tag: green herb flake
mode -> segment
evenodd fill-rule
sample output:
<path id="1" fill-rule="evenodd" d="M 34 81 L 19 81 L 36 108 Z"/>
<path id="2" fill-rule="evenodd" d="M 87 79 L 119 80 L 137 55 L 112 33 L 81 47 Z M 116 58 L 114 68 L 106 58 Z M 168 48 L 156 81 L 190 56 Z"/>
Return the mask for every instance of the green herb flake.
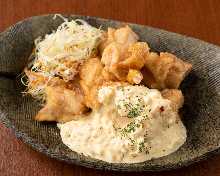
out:
<path id="1" fill-rule="evenodd" d="M 136 141 L 134 139 L 130 138 L 128 139 L 131 141 L 132 145 L 135 145 Z"/>
<path id="2" fill-rule="evenodd" d="M 145 151 L 145 146 L 144 142 L 140 142 L 142 143 L 139 143 L 139 148 L 138 148 L 140 153 Z"/>
<path id="3" fill-rule="evenodd" d="M 128 113 L 127 117 L 130 118 L 134 118 L 139 116 L 140 114 L 140 110 L 136 107 L 135 107 L 131 108 L 131 109 Z"/>
<path id="4" fill-rule="evenodd" d="M 138 123 L 132 122 L 130 123 L 126 126 L 126 127 L 121 130 L 122 134 L 127 133 L 135 132 L 137 127 L 138 129 L 140 126 L 140 124 Z"/>

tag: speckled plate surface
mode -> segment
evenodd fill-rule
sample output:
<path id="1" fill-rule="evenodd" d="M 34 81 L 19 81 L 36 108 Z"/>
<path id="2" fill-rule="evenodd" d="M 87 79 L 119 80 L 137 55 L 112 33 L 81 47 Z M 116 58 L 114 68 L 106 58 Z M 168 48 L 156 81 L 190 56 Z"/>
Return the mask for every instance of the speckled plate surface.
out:
<path id="1" fill-rule="evenodd" d="M 185 96 L 185 104 L 182 110 L 183 121 L 188 131 L 188 137 L 186 143 L 176 152 L 168 156 L 141 163 L 133 164 L 111 164 L 98 160 L 70 151 L 61 141 L 58 128 L 55 123 L 40 123 L 33 120 L 34 116 L 40 107 L 32 98 L 22 96 L 21 92 L 23 89 L 17 76 L 19 75 L 27 63 L 28 57 L 32 51 L 34 39 L 49 33 L 57 28 L 63 21 L 59 18 L 53 19 L 53 15 L 46 15 L 29 18 L 16 24 L 0 34 L 0 120 L 8 127 L 13 129 L 17 137 L 22 139 L 26 143 L 30 145 L 36 150 L 56 159 L 92 168 L 125 171 L 154 171 L 172 169 L 188 165 L 219 152 L 220 140 L 220 48 L 216 46 L 202 41 L 166 31 L 144 26 L 133 24 L 129 24 L 134 31 L 140 36 L 141 41 L 147 41 L 153 51 L 168 51 L 193 64 L 193 70 L 181 85 L 181 88 Z M 126 24 L 116 21 L 108 20 L 92 17 L 70 15 L 65 17 L 71 19 L 82 18 L 92 25 L 97 27 L 101 26 L 105 30 L 108 26 L 113 27 L 118 27 Z"/>

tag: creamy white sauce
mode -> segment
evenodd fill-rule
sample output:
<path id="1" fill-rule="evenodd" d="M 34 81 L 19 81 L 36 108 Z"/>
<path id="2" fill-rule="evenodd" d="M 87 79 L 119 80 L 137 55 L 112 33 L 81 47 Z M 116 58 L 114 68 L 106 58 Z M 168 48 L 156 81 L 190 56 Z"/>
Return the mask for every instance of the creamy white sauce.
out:
<path id="1" fill-rule="evenodd" d="M 104 87 L 99 90 L 99 101 L 103 104 L 100 109 L 94 111 L 89 115 L 73 121 L 62 124 L 58 124 L 62 140 L 70 149 L 79 153 L 98 159 L 114 163 L 131 163 L 142 162 L 154 158 L 158 158 L 169 154 L 177 150 L 186 141 L 186 130 L 177 113 L 171 107 L 171 102 L 163 98 L 158 90 L 151 89 L 141 86 L 128 86 L 124 87 L 118 86 L 107 86 L 109 87 Z"/>

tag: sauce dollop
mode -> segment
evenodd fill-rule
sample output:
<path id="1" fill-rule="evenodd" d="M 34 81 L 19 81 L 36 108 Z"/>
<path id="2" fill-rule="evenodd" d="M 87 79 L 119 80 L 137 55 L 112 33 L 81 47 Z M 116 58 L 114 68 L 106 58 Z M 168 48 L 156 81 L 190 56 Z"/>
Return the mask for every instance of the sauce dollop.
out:
<path id="1" fill-rule="evenodd" d="M 186 130 L 177 113 L 171 106 L 171 101 L 163 98 L 158 90 L 154 89 L 149 89 L 143 86 L 124 86 L 116 85 L 114 86 L 108 86 L 100 88 L 98 92 L 98 98 L 102 106 L 97 110 L 92 111 L 89 115 L 80 117 L 78 120 L 74 120 L 63 124 L 58 124 L 58 125 L 63 143 L 69 147 L 73 151 L 98 159 L 113 163 L 133 163 L 142 162 L 154 158 L 158 158 L 167 155 L 176 151 L 179 147 L 183 145 L 186 139 Z"/>

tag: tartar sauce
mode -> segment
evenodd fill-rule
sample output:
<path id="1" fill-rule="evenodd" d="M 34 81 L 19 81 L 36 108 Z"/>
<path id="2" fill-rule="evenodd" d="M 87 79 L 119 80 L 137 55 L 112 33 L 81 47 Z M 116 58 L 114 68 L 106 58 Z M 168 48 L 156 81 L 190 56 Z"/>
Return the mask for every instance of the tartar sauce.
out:
<path id="1" fill-rule="evenodd" d="M 154 158 L 158 158 L 169 154 L 177 150 L 186 141 L 186 130 L 179 117 L 178 112 L 172 109 L 171 101 L 163 98 L 158 90 L 154 89 L 149 89 L 143 86 L 126 86 L 114 85 L 100 88 L 98 92 L 98 99 L 102 106 L 97 110 L 93 111 L 87 116 L 82 116 L 79 120 L 75 120 L 62 124 L 58 124 L 62 140 L 71 150 L 98 159 L 113 163 L 131 163 L 142 162 Z"/>

